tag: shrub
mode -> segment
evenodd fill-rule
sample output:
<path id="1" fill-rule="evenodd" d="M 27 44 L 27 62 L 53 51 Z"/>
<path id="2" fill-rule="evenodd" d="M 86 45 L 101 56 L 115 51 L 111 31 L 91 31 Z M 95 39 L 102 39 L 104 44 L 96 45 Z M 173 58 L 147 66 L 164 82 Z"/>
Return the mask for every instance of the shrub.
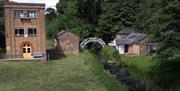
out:
<path id="1" fill-rule="evenodd" d="M 105 64 L 109 62 L 110 63 L 112 63 L 116 66 L 120 66 L 120 67 L 124 65 L 124 64 L 121 59 L 121 57 L 115 48 L 109 46 L 105 46 L 107 47 L 102 48 L 100 52 L 101 60 L 102 63 Z"/>

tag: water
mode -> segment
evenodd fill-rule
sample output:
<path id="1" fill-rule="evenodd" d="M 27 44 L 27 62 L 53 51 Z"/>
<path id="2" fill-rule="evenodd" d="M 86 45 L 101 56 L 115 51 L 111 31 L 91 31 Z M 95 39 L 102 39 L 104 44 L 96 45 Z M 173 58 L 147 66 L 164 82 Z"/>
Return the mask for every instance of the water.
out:
<path id="1" fill-rule="evenodd" d="M 104 64 L 104 69 L 110 73 L 112 75 L 121 83 L 126 85 L 127 86 L 129 91 L 148 91 L 146 89 L 143 81 L 137 80 L 132 76 L 129 74 L 125 68 L 120 69 L 107 64 L 105 66 Z"/>

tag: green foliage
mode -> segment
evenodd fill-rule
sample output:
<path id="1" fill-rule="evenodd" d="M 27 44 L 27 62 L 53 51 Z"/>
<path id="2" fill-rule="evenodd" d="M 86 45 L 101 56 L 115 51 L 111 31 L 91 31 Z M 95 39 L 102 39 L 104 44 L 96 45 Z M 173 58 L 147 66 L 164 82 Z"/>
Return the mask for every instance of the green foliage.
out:
<path id="1" fill-rule="evenodd" d="M 105 46 L 107 47 L 102 48 L 100 52 L 100 55 L 104 62 L 105 60 L 105 63 L 109 63 L 113 62 L 115 66 L 119 66 L 120 67 L 124 66 L 124 63 L 121 59 L 121 57 L 115 48 L 109 46 Z"/>
<path id="2" fill-rule="evenodd" d="M 56 10 L 52 8 L 47 8 L 45 11 L 46 20 L 48 21 L 52 21 L 52 19 L 56 18 Z"/>
<path id="3" fill-rule="evenodd" d="M 153 67 L 156 63 L 156 61 L 153 61 L 152 56 L 142 56 L 128 57 L 124 56 L 126 57 L 123 58 L 128 66 L 128 69 L 133 75 L 139 79 L 141 79 L 145 80 L 150 79 L 149 76 L 149 74 L 148 74 L 151 69 L 151 67 Z"/>
<path id="4" fill-rule="evenodd" d="M 159 43 L 159 49 L 154 59 L 158 62 L 152 69 L 150 73 L 152 76 L 152 78 L 153 82 L 164 89 L 164 91 L 170 91 L 176 85 L 180 82 L 180 70 L 179 64 L 180 66 L 180 57 L 178 56 L 177 56 L 179 52 L 180 47 L 179 46 L 180 37 L 178 32 L 172 31 L 164 33 L 163 33 L 160 40 L 162 40 Z"/>
<path id="5" fill-rule="evenodd" d="M 50 39 L 54 38 L 54 35 L 57 34 L 58 30 L 59 32 L 58 28 L 62 26 L 62 24 L 60 24 L 59 19 L 52 19 L 52 21 L 46 21 L 46 30 L 47 38 Z"/>
<path id="6" fill-rule="evenodd" d="M 152 28 L 150 28 L 155 30 L 152 33 L 153 36 L 157 43 L 158 41 L 159 46 L 158 50 L 154 59 L 157 61 L 157 66 L 156 64 L 153 68 L 152 66 L 152 71 L 150 72 L 152 75 L 152 81 L 156 84 L 164 89 L 164 91 L 170 91 L 170 89 L 174 87 L 172 86 L 176 84 L 179 82 L 179 71 L 176 69 L 179 69 L 180 67 L 176 66 L 179 65 L 179 61 L 178 60 L 180 59 L 178 56 L 174 56 L 180 51 L 179 49 L 180 37 L 179 29 L 180 29 L 178 21 L 179 21 L 179 15 L 180 7 L 179 9 L 180 3 L 179 5 L 180 1 L 178 0 L 173 0 L 169 1 L 161 0 L 156 0 L 158 1 L 157 10 L 153 11 L 153 14 L 151 18 L 150 18 L 152 23 L 155 24 L 159 25 L 157 26 L 152 26 Z M 176 74 L 176 78 L 175 76 Z M 154 22 L 156 23 L 153 23 Z"/>
<path id="7" fill-rule="evenodd" d="M 159 52 L 163 52 L 161 51 L 168 49 L 166 48 L 170 48 L 175 51 L 180 50 L 180 45 L 179 47 L 180 41 L 180 33 L 176 32 L 171 31 L 173 32 L 168 32 L 163 34 L 161 38 L 162 38 L 159 44 L 160 45 Z"/>
<path id="8" fill-rule="evenodd" d="M 47 20 L 50 20 L 50 21 L 47 22 L 47 32 L 48 30 L 47 36 L 50 38 L 52 38 L 54 34 L 56 34 L 58 31 L 65 30 L 73 32 L 80 36 L 81 40 L 82 39 L 89 37 L 91 34 L 92 36 L 93 26 L 87 21 L 85 20 L 87 19 L 82 18 L 82 17 L 84 13 L 83 14 L 81 13 L 82 11 L 80 7 L 81 7 L 80 4 L 80 0 L 76 0 L 72 2 L 71 0 L 60 0 L 59 3 L 58 2 L 56 6 L 57 10 L 57 17 L 54 19 L 52 21 L 49 19 Z"/>
<path id="9" fill-rule="evenodd" d="M 167 91 L 165 90 L 169 89 L 169 91 L 179 91 L 179 86 L 178 81 L 179 83 L 179 78 L 180 74 L 179 69 L 180 61 L 179 63 L 180 55 L 180 54 L 176 54 L 178 58 L 172 58 L 171 60 L 167 61 L 167 60 L 162 62 L 161 66 L 159 63 L 160 62 L 154 61 L 156 60 L 152 57 L 150 56 L 146 56 L 128 57 L 123 59 L 126 60 L 128 66 L 128 70 L 129 70 L 131 74 L 137 78 L 142 80 L 142 79 L 148 83 L 148 84 L 147 83 L 147 87 L 154 89 L 153 91 L 160 91 L 159 88 L 160 87 L 164 89 L 163 91 Z M 148 85 L 149 84 L 151 84 L 152 85 Z"/>
<path id="10" fill-rule="evenodd" d="M 101 13 L 101 4 L 102 0 L 78 0 L 78 4 L 76 5 L 80 6 L 78 8 L 78 16 L 82 19 L 87 21 L 91 24 L 95 26 L 96 26 L 97 22 L 98 22 L 98 18 Z"/>
<path id="11" fill-rule="evenodd" d="M 53 39 L 49 39 L 47 40 L 46 41 L 46 45 L 47 49 L 55 48 L 55 44 L 54 46 L 55 42 Z"/>
<path id="12" fill-rule="evenodd" d="M 105 46 L 107 47 L 102 48 L 100 54 L 101 55 L 107 59 L 110 60 L 114 58 L 114 56 L 116 56 L 117 52 L 115 49 L 115 48 L 109 46 Z M 115 61 L 114 59 L 113 61 Z M 114 55 L 114 54 L 115 54 L 116 55 Z"/>
<path id="13" fill-rule="evenodd" d="M 180 68 L 179 66 L 180 64 L 180 60 L 179 62 L 180 57 L 174 57 L 176 58 L 166 59 L 164 58 L 157 60 L 160 61 L 162 62 L 161 63 L 154 66 L 150 72 L 152 81 L 157 85 L 163 88 L 164 90 L 165 91 L 172 91 L 169 89 L 177 88 L 178 86 L 179 81 L 180 83 L 180 70 L 179 72 Z M 167 52 L 168 52 L 167 50 L 166 53 L 164 54 L 168 54 Z M 161 61 L 162 59 L 164 61 Z"/>
<path id="14" fill-rule="evenodd" d="M 138 4 L 140 0 L 110 0 L 106 0 L 102 2 L 101 6 L 102 12 L 98 20 L 98 25 L 96 29 L 97 33 L 99 33 L 100 38 L 103 38 L 106 42 L 111 40 L 113 39 L 116 32 L 125 27 L 133 27 L 135 23 L 136 20 L 135 15 L 139 10 L 138 9 Z"/>

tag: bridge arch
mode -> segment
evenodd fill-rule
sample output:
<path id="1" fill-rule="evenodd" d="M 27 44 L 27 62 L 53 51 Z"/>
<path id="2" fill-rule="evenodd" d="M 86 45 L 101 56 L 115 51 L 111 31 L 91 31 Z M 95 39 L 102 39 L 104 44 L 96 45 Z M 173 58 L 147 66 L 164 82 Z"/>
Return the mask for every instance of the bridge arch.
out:
<path id="1" fill-rule="evenodd" d="M 85 39 L 81 42 L 80 47 L 83 48 L 89 43 L 92 42 L 96 42 L 98 43 L 103 47 L 107 46 L 106 45 L 106 43 L 101 39 L 95 37 L 91 37 L 86 39 Z"/>

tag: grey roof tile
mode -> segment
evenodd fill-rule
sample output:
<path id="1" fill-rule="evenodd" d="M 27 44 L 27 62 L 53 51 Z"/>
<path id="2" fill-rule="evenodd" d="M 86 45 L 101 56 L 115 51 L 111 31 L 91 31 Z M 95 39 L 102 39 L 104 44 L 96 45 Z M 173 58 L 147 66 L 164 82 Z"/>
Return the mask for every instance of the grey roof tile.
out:
<path id="1" fill-rule="evenodd" d="M 138 42 L 144 39 L 147 35 L 148 34 L 138 33 L 133 33 L 126 38 L 128 39 L 133 39 L 133 42 Z"/>
<path id="2" fill-rule="evenodd" d="M 57 37 L 65 33 L 67 31 L 64 30 L 62 30 L 56 34 Z"/>
<path id="3" fill-rule="evenodd" d="M 130 34 L 127 38 L 123 39 L 117 39 L 115 40 L 117 45 L 124 45 L 131 44 L 135 42 L 139 42 L 144 39 L 147 35 L 148 34 L 138 33 L 134 33 Z"/>

